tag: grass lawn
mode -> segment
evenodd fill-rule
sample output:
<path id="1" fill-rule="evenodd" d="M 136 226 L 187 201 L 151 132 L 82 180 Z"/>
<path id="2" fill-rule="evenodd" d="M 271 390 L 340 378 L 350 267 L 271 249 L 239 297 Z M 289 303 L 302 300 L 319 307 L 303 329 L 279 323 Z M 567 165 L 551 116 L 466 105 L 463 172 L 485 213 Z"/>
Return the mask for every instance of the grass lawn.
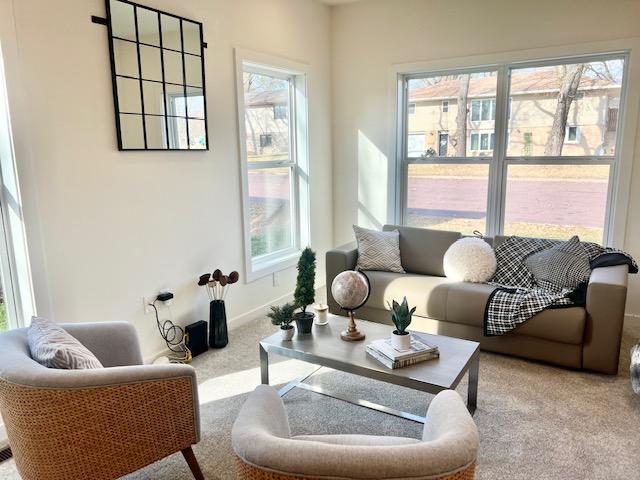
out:
<path id="1" fill-rule="evenodd" d="M 561 225 L 520 222 L 506 222 L 504 228 L 504 234 L 538 238 L 560 239 L 567 240 L 567 231 L 574 235 L 578 235 L 581 241 L 601 243 L 603 236 L 603 230 L 598 228 L 571 226 L 569 227 Z M 429 217 L 414 215 L 410 215 L 408 225 L 412 226 L 442 230 L 458 231 L 470 236 L 475 231 L 485 232 L 485 218 L 473 219 L 455 218 Z"/>
<path id="2" fill-rule="evenodd" d="M 6 310 L 4 302 L 0 304 L 0 332 L 1 332 L 5 331 L 8 327 L 6 315 Z"/>

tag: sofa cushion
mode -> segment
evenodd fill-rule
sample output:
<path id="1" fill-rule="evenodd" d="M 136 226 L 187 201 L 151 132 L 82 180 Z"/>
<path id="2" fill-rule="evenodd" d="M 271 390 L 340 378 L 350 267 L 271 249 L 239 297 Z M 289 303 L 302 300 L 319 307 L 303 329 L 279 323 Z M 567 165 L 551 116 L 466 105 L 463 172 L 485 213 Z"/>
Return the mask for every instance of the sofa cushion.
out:
<path id="1" fill-rule="evenodd" d="M 398 230 L 400 235 L 400 253 L 403 269 L 408 272 L 427 275 L 444 276 L 443 260 L 445 252 L 462 235 L 458 232 L 443 231 L 420 228 L 390 225 L 385 225 L 382 230 L 387 231 Z"/>
<path id="2" fill-rule="evenodd" d="M 388 272 L 367 271 L 366 274 L 370 281 L 371 291 L 367 306 L 371 308 L 388 309 L 387 302 L 391 303 L 394 299 L 400 301 L 406 296 L 410 306 L 416 306 L 415 315 L 428 317 L 441 320 L 445 319 L 445 311 L 448 285 L 452 281 L 444 277 L 410 274 L 400 274 Z"/>
<path id="3" fill-rule="evenodd" d="M 585 308 L 577 307 L 570 308 L 548 309 L 536 315 L 514 330 L 519 334 L 570 344 L 581 344 L 583 340 L 586 317 Z M 487 301 L 494 287 L 484 284 L 462 283 L 452 283 L 448 285 L 445 321 L 484 328 L 484 314 Z"/>
<path id="4" fill-rule="evenodd" d="M 398 300 L 406 296 L 411 307 L 416 305 L 416 315 L 450 323 L 455 323 L 480 328 L 484 328 L 484 314 L 488 298 L 495 288 L 492 285 L 453 281 L 444 277 L 371 271 L 366 273 L 371 283 L 371 292 L 366 307 L 388 310 L 387 301 Z M 581 344 L 583 340 L 586 320 L 586 311 L 580 307 L 548 309 L 536 315 L 515 330 L 519 334 L 569 344 Z M 389 324 L 391 318 L 389 313 Z"/>

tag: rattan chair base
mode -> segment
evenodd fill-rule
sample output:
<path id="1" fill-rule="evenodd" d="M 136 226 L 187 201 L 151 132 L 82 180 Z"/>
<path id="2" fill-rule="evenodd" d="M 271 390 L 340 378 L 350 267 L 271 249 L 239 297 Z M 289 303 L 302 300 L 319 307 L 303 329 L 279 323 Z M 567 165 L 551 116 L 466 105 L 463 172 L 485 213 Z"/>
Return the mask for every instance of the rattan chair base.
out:
<path id="1" fill-rule="evenodd" d="M 236 457 L 237 474 L 237 478 L 241 480 L 308 480 L 322 477 L 303 476 L 289 475 L 262 469 L 244 462 L 241 458 Z M 420 477 L 436 480 L 475 480 L 475 463 L 472 464 L 460 471 L 442 476 L 430 476 Z"/>

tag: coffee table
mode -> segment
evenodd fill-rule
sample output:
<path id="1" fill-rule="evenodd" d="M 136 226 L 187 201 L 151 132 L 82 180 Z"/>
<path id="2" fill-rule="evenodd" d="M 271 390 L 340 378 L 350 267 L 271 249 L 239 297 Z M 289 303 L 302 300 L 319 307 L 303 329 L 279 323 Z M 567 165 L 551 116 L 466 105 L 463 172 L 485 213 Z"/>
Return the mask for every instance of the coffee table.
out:
<path id="1" fill-rule="evenodd" d="M 314 325 L 311 335 L 295 335 L 291 341 L 283 341 L 279 332 L 260 341 L 261 384 L 269 384 L 269 357 L 270 353 L 319 365 L 316 370 L 291 382 L 279 390 L 281 398 L 294 388 L 301 388 L 368 408 L 418 422 L 425 423 L 425 417 L 402 411 L 361 399 L 356 399 L 303 382 L 319 369 L 325 367 L 433 394 L 449 389 L 454 389 L 467 372 L 469 377 L 467 407 L 472 415 L 476 411 L 479 367 L 479 343 L 450 337 L 420 333 L 428 343 L 439 346 L 440 358 L 393 370 L 387 368 L 365 353 L 365 346 L 372 341 L 388 337 L 392 330 L 392 326 L 358 320 L 358 328 L 366 334 L 365 340 L 358 342 L 345 342 L 340 337 L 340 332 L 346 328 L 348 318 L 329 314 L 329 324 L 322 326 Z"/>

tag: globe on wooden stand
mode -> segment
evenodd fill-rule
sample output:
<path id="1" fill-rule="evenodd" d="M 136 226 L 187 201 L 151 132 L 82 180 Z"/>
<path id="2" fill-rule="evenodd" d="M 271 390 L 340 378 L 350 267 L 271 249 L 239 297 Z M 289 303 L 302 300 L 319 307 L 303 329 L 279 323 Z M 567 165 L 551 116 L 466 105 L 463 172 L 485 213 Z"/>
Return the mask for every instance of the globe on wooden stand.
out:
<path id="1" fill-rule="evenodd" d="M 348 328 L 341 333 L 341 338 L 345 341 L 359 341 L 365 339 L 365 334 L 358 330 L 355 321 L 354 311 L 360 308 L 367 302 L 370 292 L 370 285 L 368 277 L 362 271 L 344 271 L 337 275 L 332 282 L 331 291 L 333 297 L 343 310 L 347 311 L 349 318 Z"/>

